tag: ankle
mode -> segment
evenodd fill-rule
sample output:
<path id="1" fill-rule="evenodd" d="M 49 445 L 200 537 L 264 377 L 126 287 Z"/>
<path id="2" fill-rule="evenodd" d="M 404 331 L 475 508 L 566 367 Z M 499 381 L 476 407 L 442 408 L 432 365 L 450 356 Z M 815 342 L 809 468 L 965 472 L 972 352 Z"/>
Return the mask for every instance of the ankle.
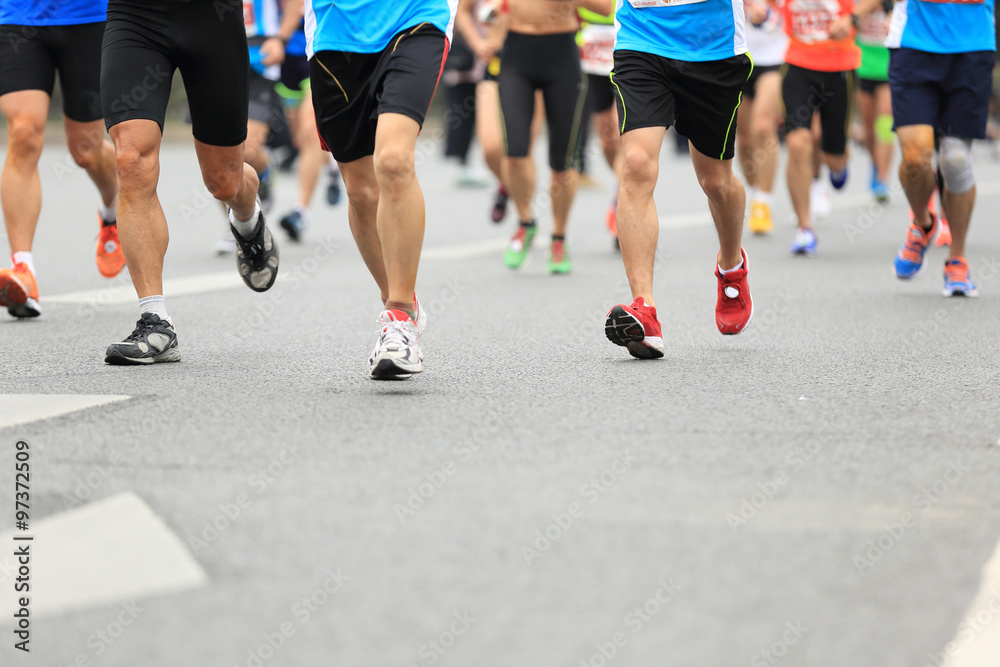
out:
<path id="1" fill-rule="evenodd" d="M 412 301 L 408 302 L 410 303 L 395 301 L 388 299 L 383 303 L 386 310 L 397 310 L 405 312 L 409 317 L 415 321 L 416 317 L 415 303 Z"/>

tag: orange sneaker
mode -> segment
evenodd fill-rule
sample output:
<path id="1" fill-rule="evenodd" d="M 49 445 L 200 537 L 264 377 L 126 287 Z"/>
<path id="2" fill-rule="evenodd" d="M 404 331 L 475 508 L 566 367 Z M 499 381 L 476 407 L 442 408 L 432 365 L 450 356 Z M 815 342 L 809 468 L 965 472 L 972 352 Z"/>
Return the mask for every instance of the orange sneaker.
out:
<path id="1" fill-rule="evenodd" d="M 101 275 L 107 278 L 113 278 L 117 276 L 125 265 L 125 258 L 120 244 L 118 231 L 116 222 L 108 224 L 101 220 L 101 227 L 96 246 L 96 263 Z"/>
<path id="2" fill-rule="evenodd" d="M 38 292 L 36 280 L 26 264 L 22 263 L 15 263 L 12 269 L 0 269 L 0 306 L 5 306 L 11 315 L 18 318 L 30 318 L 37 317 L 42 313 L 38 301 Z"/>

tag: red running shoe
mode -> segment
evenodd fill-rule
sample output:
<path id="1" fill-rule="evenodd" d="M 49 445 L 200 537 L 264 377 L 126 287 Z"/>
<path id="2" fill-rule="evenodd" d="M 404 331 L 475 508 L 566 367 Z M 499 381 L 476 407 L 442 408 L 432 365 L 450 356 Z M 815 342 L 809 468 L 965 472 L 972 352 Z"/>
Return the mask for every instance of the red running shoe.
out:
<path id="1" fill-rule="evenodd" d="M 625 347 L 633 357 L 641 359 L 656 359 L 664 356 L 664 350 L 660 324 L 657 319 L 655 307 L 646 306 L 642 297 L 638 297 L 631 305 L 620 304 L 613 307 L 607 315 L 605 330 L 607 338 L 614 344 Z"/>
<path id="2" fill-rule="evenodd" d="M 748 271 L 747 255 L 741 247 L 743 262 L 742 268 L 722 274 L 717 265 L 716 276 L 718 280 L 718 296 L 716 310 L 716 320 L 719 331 L 725 335 L 733 335 L 741 333 L 749 324 L 753 315 L 753 304 L 750 290 L 747 279 Z"/>

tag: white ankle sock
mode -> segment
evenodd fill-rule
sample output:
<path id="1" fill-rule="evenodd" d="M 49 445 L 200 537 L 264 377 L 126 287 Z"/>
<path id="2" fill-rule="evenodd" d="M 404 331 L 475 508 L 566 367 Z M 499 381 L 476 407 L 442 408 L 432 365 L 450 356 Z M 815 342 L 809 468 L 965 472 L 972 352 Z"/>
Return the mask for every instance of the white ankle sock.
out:
<path id="1" fill-rule="evenodd" d="M 745 263 L 741 260 L 741 262 L 735 267 L 731 269 L 725 270 L 718 266 L 718 271 L 719 269 L 720 274 L 724 275 L 730 272 L 736 271 L 742 269 Z"/>
<path id="2" fill-rule="evenodd" d="M 99 214 L 104 221 L 112 222 L 116 222 L 116 204 L 109 206 L 104 205 L 103 202 L 99 205 Z"/>
<path id="3" fill-rule="evenodd" d="M 140 315 L 143 313 L 150 313 L 158 315 L 162 319 L 172 324 L 172 320 L 167 312 L 165 304 L 165 297 L 162 295 L 151 296 L 140 298 L 139 303 Z"/>
<path id="4" fill-rule="evenodd" d="M 254 211 L 250 219 L 246 221 L 239 220 L 236 216 L 234 211 L 230 208 L 229 216 L 229 220 L 238 233 L 245 238 L 249 237 L 254 231 L 257 225 L 258 219 L 261 213 L 260 203 L 256 201 Z"/>
<path id="5" fill-rule="evenodd" d="M 20 251 L 12 254 L 12 259 L 13 263 L 24 263 L 34 276 L 35 272 L 36 274 L 31 251 Z"/>
<path id="6" fill-rule="evenodd" d="M 755 196 L 753 201 L 763 203 L 771 206 L 773 202 L 773 197 L 772 193 L 755 190 Z"/>

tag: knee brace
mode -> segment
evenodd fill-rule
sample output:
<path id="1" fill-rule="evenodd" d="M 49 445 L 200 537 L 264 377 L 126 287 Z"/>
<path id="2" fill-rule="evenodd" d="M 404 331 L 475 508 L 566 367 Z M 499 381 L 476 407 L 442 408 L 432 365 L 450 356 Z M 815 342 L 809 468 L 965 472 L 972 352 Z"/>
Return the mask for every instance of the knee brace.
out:
<path id="1" fill-rule="evenodd" d="M 972 141 L 968 139 L 962 139 L 950 137 L 942 137 L 939 150 L 939 167 L 945 186 L 951 193 L 960 194 L 970 191 L 975 186 L 975 180 L 972 165 L 971 149 Z"/>
<path id="2" fill-rule="evenodd" d="M 890 114 L 881 114 L 876 118 L 874 125 L 874 131 L 876 139 L 880 142 L 890 144 L 894 142 L 893 122 L 893 116 Z"/>

